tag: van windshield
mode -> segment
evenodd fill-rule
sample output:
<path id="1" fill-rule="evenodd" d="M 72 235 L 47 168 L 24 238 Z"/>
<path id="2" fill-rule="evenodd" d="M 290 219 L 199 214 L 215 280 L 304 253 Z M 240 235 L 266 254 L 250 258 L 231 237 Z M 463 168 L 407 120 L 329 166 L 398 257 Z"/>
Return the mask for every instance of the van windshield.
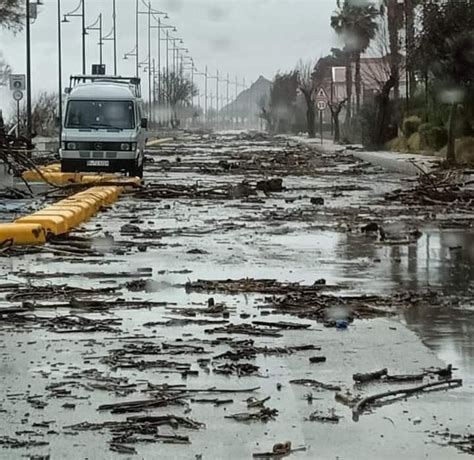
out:
<path id="1" fill-rule="evenodd" d="M 135 127 L 134 106 L 132 101 L 94 100 L 95 101 L 79 100 L 70 100 L 67 107 L 65 128 L 114 129 L 132 129 Z"/>

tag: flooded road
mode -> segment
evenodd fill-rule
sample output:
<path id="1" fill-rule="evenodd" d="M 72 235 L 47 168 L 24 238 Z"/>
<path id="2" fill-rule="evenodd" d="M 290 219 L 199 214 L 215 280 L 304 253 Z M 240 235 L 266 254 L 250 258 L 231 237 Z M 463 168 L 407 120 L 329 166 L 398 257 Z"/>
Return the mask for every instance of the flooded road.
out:
<path id="1" fill-rule="evenodd" d="M 446 444 L 447 438 L 438 433 L 472 434 L 474 374 L 473 326 L 474 254 L 473 215 L 439 207 L 407 206 L 384 199 L 384 193 L 410 184 L 408 179 L 367 165 L 344 153 L 315 151 L 294 142 L 244 134 L 213 136 L 183 134 L 174 142 L 149 152 L 146 190 L 130 193 L 64 241 L 52 242 L 39 252 L 5 253 L 0 259 L 0 308 L 24 308 L 14 315 L 3 314 L 0 332 L 1 429 L 0 458 L 12 459 L 35 454 L 59 458 L 82 458 L 248 459 L 254 454 L 271 451 L 274 444 L 291 441 L 295 459 L 466 458 L 470 455 Z M 338 395 L 353 398 L 440 381 L 432 369 L 443 369 L 452 363 L 452 379 L 463 378 L 463 386 L 420 394 L 364 410 L 355 422 L 353 406 L 341 403 Z M 361 385 L 354 383 L 353 374 L 385 369 L 392 375 L 424 375 L 407 383 L 379 380 Z M 334 423 L 311 421 L 312 413 L 337 416 Z M 197 289 L 198 281 L 233 280 L 207 289 Z M 258 182 L 281 177 L 283 189 L 268 190 L 271 184 Z M 145 400 L 149 406 L 123 409 L 120 404 Z M 12 201 L 2 217 L 19 211 L 19 204 Z M 361 231 L 364 226 L 377 223 L 377 231 Z M 316 355 L 326 361 L 309 363 Z M 342 327 L 335 327 L 335 320 L 343 320 Z"/>

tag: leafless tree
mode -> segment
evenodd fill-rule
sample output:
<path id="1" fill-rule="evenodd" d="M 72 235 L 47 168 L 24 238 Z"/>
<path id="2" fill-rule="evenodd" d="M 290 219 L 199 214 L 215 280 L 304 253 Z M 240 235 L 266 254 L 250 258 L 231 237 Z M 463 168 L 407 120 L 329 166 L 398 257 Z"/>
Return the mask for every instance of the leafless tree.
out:
<path id="1" fill-rule="evenodd" d="M 305 63 L 301 61 L 298 64 L 296 69 L 298 78 L 298 89 L 304 97 L 306 105 L 306 117 L 308 137 L 315 138 L 315 106 L 314 102 L 315 84 L 312 75 L 315 64 L 313 62 L 309 61 Z"/>
<path id="2" fill-rule="evenodd" d="M 59 101 L 56 93 L 41 92 L 33 101 L 32 112 L 32 131 L 34 135 L 46 136 L 48 137 L 52 136 L 56 133 L 57 129 L 58 105 Z M 26 133 L 26 120 L 27 118 L 26 109 L 24 105 L 20 111 L 20 133 Z M 15 106 L 14 116 L 9 123 L 13 125 L 17 123 L 16 114 L 16 108 Z"/>
<path id="3" fill-rule="evenodd" d="M 340 141 L 340 128 L 339 117 L 340 113 L 348 101 L 348 97 L 340 101 L 331 103 L 328 104 L 334 124 L 334 141 L 335 143 Z"/>
<path id="4" fill-rule="evenodd" d="M 198 94 L 198 90 L 194 83 L 187 79 L 183 74 L 171 72 L 168 74 L 163 75 L 160 81 L 159 96 L 159 100 L 160 104 L 168 104 L 172 111 L 172 124 L 179 124 L 178 110 L 178 106 L 186 107 L 192 105 L 192 98 Z"/>
<path id="5" fill-rule="evenodd" d="M 362 71 L 362 78 L 368 85 L 374 89 L 375 109 L 374 119 L 372 125 L 373 132 L 371 136 L 373 145 L 381 145 L 388 140 L 386 137 L 393 113 L 391 109 L 390 98 L 391 94 L 398 83 L 400 74 L 403 74 L 405 70 L 406 60 L 400 60 L 400 56 L 392 56 L 390 52 L 390 36 L 386 17 L 381 17 L 376 36 L 372 44 L 367 53 L 369 59 L 364 67 Z"/>
<path id="6" fill-rule="evenodd" d="M 21 30 L 23 20 L 24 20 L 24 0 L 0 0 L 0 28 L 5 28 L 12 31 L 16 32 Z"/>

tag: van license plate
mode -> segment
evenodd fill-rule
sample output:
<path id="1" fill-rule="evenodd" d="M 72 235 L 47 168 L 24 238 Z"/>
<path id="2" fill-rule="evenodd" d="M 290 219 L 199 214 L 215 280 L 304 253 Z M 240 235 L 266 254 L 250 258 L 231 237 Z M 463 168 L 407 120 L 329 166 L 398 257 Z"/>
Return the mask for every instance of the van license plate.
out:
<path id="1" fill-rule="evenodd" d="M 91 160 L 87 161 L 87 166 L 96 167 L 105 167 L 109 166 L 109 161 L 107 160 Z"/>

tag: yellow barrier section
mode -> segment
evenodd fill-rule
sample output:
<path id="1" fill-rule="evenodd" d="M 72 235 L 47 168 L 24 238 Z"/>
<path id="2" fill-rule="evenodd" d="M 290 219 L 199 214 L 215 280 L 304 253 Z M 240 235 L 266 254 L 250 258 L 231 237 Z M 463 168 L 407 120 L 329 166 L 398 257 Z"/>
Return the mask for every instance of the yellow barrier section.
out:
<path id="1" fill-rule="evenodd" d="M 8 244 L 17 245 L 35 245 L 44 244 L 46 241 L 46 235 L 44 229 L 40 224 L 18 223 L 9 223 L 5 224 L 0 224 L 0 247 Z"/>
<path id="2" fill-rule="evenodd" d="M 46 232 L 56 235 L 64 234 L 68 232 L 71 228 L 69 224 L 63 216 L 57 215 L 30 215 L 15 220 L 15 223 L 22 224 L 20 223 L 38 224 L 42 226 Z"/>
<path id="3" fill-rule="evenodd" d="M 45 243 L 48 234 L 59 235 L 67 233 L 96 214 L 103 207 L 108 206 L 117 201 L 124 187 L 112 186 L 97 186 L 78 193 L 34 213 L 30 215 L 16 219 L 14 223 L 0 224 L 0 245 L 9 242 L 16 245 L 39 244 Z"/>
<path id="4" fill-rule="evenodd" d="M 58 216 L 64 218 L 66 222 L 69 229 L 75 227 L 81 223 L 82 221 L 80 217 L 80 213 L 74 211 L 70 209 L 55 209 L 51 207 L 44 208 L 46 209 L 38 211 L 31 215 L 31 217 L 38 216 Z"/>
<path id="5" fill-rule="evenodd" d="M 175 140 L 172 138 L 165 138 L 161 139 L 157 139 L 152 141 L 147 142 L 145 146 L 150 147 L 166 143 Z"/>
<path id="6" fill-rule="evenodd" d="M 39 167 L 38 170 L 31 170 L 25 171 L 22 175 L 23 179 L 30 182 L 40 182 L 45 180 L 54 185 L 65 185 L 75 183 L 82 183 L 87 184 L 92 183 L 97 184 L 109 182 L 119 183 L 120 185 L 129 186 L 139 185 L 141 183 L 141 179 L 137 177 L 128 177 L 112 174 L 97 174 L 75 173 L 64 173 L 60 171 L 60 164 L 55 164 L 44 167 Z"/>

